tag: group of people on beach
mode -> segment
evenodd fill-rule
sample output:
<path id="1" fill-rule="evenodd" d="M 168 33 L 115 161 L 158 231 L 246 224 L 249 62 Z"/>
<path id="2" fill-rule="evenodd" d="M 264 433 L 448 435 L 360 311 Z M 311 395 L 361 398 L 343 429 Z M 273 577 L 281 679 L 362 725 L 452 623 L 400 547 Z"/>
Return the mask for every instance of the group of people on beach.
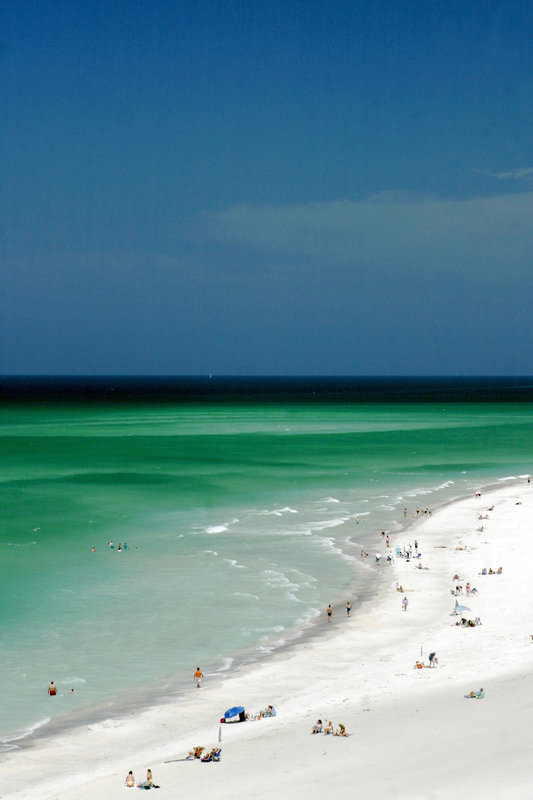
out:
<path id="1" fill-rule="evenodd" d="M 328 622 L 328 624 L 331 624 L 333 612 L 333 608 L 330 603 L 326 610 Z M 350 615 L 352 608 L 351 602 L 348 600 L 345 605 L 346 615 L 348 617 L 350 617 Z"/>
<path id="2" fill-rule="evenodd" d="M 161 787 L 153 782 L 152 771 L 149 767 L 147 770 L 146 780 L 137 784 L 131 769 L 126 776 L 125 785 L 127 788 L 131 788 L 135 787 L 144 789 L 159 788 Z"/>
<path id="3" fill-rule="evenodd" d="M 311 732 L 313 734 L 319 734 L 340 736 L 347 737 L 348 735 L 346 732 L 345 726 L 340 722 L 336 731 L 331 720 L 324 727 L 322 720 L 318 719 L 314 725 Z"/>
<path id="4" fill-rule="evenodd" d="M 429 661 L 428 668 L 435 668 L 438 664 L 438 659 L 435 652 L 431 652 L 428 659 Z M 416 669 L 422 669 L 426 666 L 424 662 L 416 659 L 415 666 Z"/>
<path id="5" fill-rule="evenodd" d="M 221 746 L 214 746 L 210 751 L 204 752 L 205 748 L 202 746 L 195 746 L 189 753 L 185 760 L 195 760 L 197 759 L 204 763 L 216 761 L 216 762 L 220 761 L 221 753 Z"/>

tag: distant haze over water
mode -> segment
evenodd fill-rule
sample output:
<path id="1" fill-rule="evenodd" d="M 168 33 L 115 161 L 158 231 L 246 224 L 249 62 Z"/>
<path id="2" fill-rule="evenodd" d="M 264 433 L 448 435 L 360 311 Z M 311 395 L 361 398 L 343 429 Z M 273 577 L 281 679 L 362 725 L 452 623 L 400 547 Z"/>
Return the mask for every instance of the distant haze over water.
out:
<path id="1" fill-rule="evenodd" d="M 479 376 L 422 377 L 314 376 L 183 376 L 55 376 L 0 376 L 0 398 L 6 401 L 60 400 L 74 402 L 116 400 L 127 402 L 158 400 L 162 402 L 181 401 L 239 401 L 256 400 L 283 402 L 294 400 L 300 402 L 378 402 L 388 400 L 398 402 L 429 402 L 433 400 L 451 402 L 533 402 L 533 377 Z"/>

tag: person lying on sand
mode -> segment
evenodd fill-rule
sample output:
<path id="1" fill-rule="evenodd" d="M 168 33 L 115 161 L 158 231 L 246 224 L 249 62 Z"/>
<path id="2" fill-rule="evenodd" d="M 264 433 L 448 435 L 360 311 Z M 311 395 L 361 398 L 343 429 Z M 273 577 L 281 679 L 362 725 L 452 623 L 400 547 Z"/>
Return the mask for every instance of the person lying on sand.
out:
<path id="1" fill-rule="evenodd" d="M 485 692 L 483 688 L 479 688 L 481 689 L 477 692 L 473 690 L 464 697 L 466 698 L 475 698 L 480 699 L 485 697 Z"/>

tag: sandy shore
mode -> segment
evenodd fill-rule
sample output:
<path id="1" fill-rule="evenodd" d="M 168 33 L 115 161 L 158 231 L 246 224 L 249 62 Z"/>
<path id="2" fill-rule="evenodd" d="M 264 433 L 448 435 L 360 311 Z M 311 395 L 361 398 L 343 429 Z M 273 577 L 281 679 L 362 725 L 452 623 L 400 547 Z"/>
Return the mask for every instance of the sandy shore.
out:
<path id="1" fill-rule="evenodd" d="M 3 756 L 0 766 L 0 797 L 4 800 L 112 800 L 140 790 L 124 788 L 124 777 L 131 768 L 139 781 L 151 766 L 160 798 L 200 797 L 209 800 L 231 796 L 317 798 L 328 796 L 370 798 L 447 798 L 458 793 L 474 798 L 528 798 L 531 793 L 533 743 L 528 735 L 533 706 L 533 596 L 529 571 L 533 555 L 533 488 L 524 481 L 457 502 L 421 519 L 406 532 L 391 536 L 392 547 L 418 542 L 423 569 L 398 558 L 392 566 L 381 566 L 390 576 L 389 587 L 350 618 L 337 611 L 329 627 L 324 613 L 324 637 L 315 637 L 269 659 L 241 669 L 213 685 L 208 684 L 176 704 L 73 730 Z M 451 588 L 469 581 L 479 594 L 457 600 L 470 608 L 466 618 L 480 617 L 483 624 L 470 629 L 455 626 Z M 276 718 L 219 726 L 219 719 L 229 705 L 244 705 L 251 714 L 271 703 L 278 709 Z M 218 764 L 182 760 L 193 745 L 214 746 L 221 728 L 223 757 Z M 309 734 L 316 718 L 345 724 L 349 738 Z M 437 668 L 414 669 L 415 661 L 435 650 L 439 660 Z M 465 692 L 484 687 L 487 693 L 483 700 L 465 700 Z M 410 604 L 404 613 L 396 583 L 402 584 Z M 503 566 L 502 575 L 480 575 L 482 569 Z"/>

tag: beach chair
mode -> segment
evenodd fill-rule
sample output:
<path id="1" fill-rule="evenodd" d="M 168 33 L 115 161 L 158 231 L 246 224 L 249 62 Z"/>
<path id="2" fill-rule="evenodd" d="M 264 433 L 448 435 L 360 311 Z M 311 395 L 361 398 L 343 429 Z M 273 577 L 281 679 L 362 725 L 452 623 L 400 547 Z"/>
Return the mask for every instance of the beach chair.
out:
<path id="1" fill-rule="evenodd" d="M 204 763 L 215 761 L 220 761 L 221 748 L 214 748 L 201 759 L 201 762 Z"/>

